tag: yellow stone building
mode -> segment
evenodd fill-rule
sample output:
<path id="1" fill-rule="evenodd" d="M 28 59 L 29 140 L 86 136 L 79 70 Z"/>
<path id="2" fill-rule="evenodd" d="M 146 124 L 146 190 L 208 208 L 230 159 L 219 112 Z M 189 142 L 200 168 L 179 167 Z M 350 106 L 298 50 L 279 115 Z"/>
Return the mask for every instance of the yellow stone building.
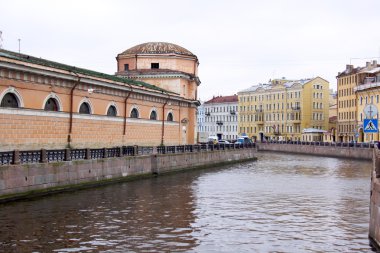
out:
<path id="1" fill-rule="evenodd" d="M 272 80 L 270 84 L 260 84 L 251 87 L 238 93 L 239 101 L 239 111 L 238 126 L 239 134 L 246 134 L 250 137 L 258 141 L 264 141 L 273 139 L 278 140 L 302 140 L 302 131 L 306 128 L 311 128 L 324 130 L 328 130 L 329 104 L 329 83 L 322 78 L 318 77 L 311 79 L 307 79 L 292 81 L 287 80 L 282 82 L 278 79 Z"/>
<path id="2" fill-rule="evenodd" d="M 372 62 L 367 62 L 365 67 L 355 67 L 352 65 L 347 65 L 345 71 L 338 73 L 337 79 L 338 95 L 338 111 L 337 134 L 337 140 L 341 142 L 357 141 L 360 142 L 379 141 L 379 133 L 371 133 L 365 134 L 363 130 L 363 122 L 366 117 L 363 111 L 365 106 L 369 104 L 376 105 L 379 110 L 380 104 L 379 98 L 380 94 L 380 65 L 375 61 Z M 378 112 L 373 118 L 378 119 Z"/>
<path id="3" fill-rule="evenodd" d="M 338 109 L 337 104 L 337 93 L 335 92 L 331 89 L 330 91 L 329 102 L 329 124 L 327 132 L 324 133 L 324 136 L 323 141 L 326 142 L 336 142 L 336 136 L 337 116 Z"/>

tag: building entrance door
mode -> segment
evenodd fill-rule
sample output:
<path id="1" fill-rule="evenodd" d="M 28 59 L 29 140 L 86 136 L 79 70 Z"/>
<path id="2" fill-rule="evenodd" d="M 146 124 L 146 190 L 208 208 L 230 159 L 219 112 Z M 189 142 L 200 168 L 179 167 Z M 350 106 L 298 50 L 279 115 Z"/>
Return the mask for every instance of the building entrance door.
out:
<path id="1" fill-rule="evenodd" d="M 260 132 L 259 134 L 260 142 L 263 142 L 264 140 L 264 133 Z"/>
<path id="2" fill-rule="evenodd" d="M 360 128 L 359 131 L 359 138 L 358 142 L 364 142 L 364 133 L 363 128 Z"/>

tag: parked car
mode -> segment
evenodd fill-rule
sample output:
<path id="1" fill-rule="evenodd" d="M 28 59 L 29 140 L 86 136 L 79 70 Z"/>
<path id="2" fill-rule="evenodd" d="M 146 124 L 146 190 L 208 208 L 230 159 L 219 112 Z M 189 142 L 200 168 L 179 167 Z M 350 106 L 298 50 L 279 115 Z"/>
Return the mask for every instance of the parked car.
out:
<path id="1" fill-rule="evenodd" d="M 253 141 L 249 138 L 246 136 L 242 136 L 244 137 L 239 137 L 236 142 L 237 143 L 242 144 L 246 144 L 253 143 Z"/>
<path id="2" fill-rule="evenodd" d="M 218 144 L 230 144 L 230 142 L 226 140 L 220 140 L 219 139 Z"/>

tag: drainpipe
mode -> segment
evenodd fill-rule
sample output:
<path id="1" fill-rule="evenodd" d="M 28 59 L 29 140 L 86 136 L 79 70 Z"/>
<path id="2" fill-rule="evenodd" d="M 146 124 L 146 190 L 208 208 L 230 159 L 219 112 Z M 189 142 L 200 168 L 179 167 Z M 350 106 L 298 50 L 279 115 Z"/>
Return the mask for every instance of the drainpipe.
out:
<path id="1" fill-rule="evenodd" d="M 162 132 L 161 141 L 161 145 L 164 145 L 164 132 L 165 122 L 164 124 L 165 120 L 165 108 L 168 103 L 169 99 L 170 99 L 170 95 L 168 94 L 167 93 L 168 97 L 164 104 L 163 103 L 162 112 Z"/>
<path id="2" fill-rule="evenodd" d="M 127 113 L 127 101 L 129 98 L 131 94 L 132 90 L 132 88 L 130 84 L 128 84 L 130 88 L 130 90 L 127 95 L 124 102 L 125 108 L 124 116 L 124 120 L 123 135 L 126 135 L 126 129 Z"/>
<path id="3" fill-rule="evenodd" d="M 71 138 L 72 131 L 73 125 L 73 101 L 74 91 L 80 82 L 81 77 L 76 73 L 75 72 L 71 72 L 74 73 L 77 77 L 78 78 L 77 80 L 73 87 L 71 88 L 70 95 L 70 110 L 69 127 L 68 141 L 68 145 L 70 148 Z"/>

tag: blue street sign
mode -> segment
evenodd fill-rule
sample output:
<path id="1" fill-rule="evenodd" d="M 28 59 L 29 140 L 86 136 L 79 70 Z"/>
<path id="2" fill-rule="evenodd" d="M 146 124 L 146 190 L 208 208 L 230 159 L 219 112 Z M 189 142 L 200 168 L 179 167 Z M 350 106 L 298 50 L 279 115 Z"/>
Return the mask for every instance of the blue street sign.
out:
<path id="1" fill-rule="evenodd" d="M 378 131 L 378 120 L 376 119 L 364 119 L 364 125 L 363 123 L 364 128 L 364 130 L 363 128 L 364 133 L 377 133 Z"/>

